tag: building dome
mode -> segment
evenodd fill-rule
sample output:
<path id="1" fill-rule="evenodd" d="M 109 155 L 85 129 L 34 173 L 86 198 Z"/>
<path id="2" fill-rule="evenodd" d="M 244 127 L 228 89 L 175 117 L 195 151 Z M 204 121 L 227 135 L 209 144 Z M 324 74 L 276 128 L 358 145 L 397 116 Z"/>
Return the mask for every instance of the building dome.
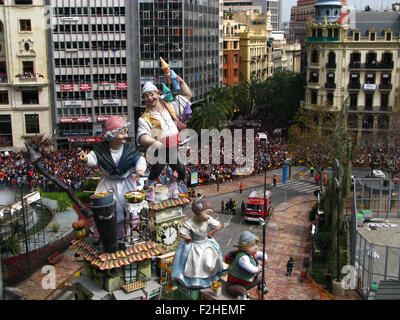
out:
<path id="1" fill-rule="evenodd" d="M 332 23 L 336 21 L 340 18 L 341 10 L 341 9 L 343 5 L 341 1 L 339 0 L 319 0 L 314 4 L 315 10 L 315 22 L 317 23 L 321 23 L 323 22 L 325 17 L 327 18 L 327 23 Z"/>

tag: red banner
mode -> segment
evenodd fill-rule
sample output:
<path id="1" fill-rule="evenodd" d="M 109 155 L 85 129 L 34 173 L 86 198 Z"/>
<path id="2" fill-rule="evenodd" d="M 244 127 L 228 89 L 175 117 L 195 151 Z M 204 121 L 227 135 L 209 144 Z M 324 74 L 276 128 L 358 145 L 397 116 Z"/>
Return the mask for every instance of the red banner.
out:
<path id="1" fill-rule="evenodd" d="M 60 122 L 63 123 L 69 123 L 76 122 L 85 123 L 89 122 L 89 117 L 74 117 L 76 118 L 70 117 L 60 117 Z"/>
<path id="2" fill-rule="evenodd" d="M 87 91 L 91 90 L 91 84 L 80 84 L 80 90 L 83 91 Z"/>
<path id="3" fill-rule="evenodd" d="M 60 120 L 61 123 L 68 123 L 73 122 L 73 119 L 70 117 L 61 117 Z"/>
<path id="4" fill-rule="evenodd" d="M 128 87 L 127 83 L 116 83 L 116 89 L 127 89 Z"/>
<path id="5" fill-rule="evenodd" d="M 74 88 L 73 84 L 65 84 L 67 85 L 62 85 L 62 91 L 73 91 L 74 89 Z"/>
<path id="6" fill-rule="evenodd" d="M 68 138 L 68 142 L 75 143 L 83 142 L 84 143 L 93 143 L 102 142 L 102 139 L 100 138 L 95 137 L 91 137 L 89 138 Z"/>
<path id="7" fill-rule="evenodd" d="M 110 116 L 98 116 L 97 119 L 98 122 L 103 122 L 107 120 Z M 119 117 L 123 118 L 125 116 L 119 115 Z"/>

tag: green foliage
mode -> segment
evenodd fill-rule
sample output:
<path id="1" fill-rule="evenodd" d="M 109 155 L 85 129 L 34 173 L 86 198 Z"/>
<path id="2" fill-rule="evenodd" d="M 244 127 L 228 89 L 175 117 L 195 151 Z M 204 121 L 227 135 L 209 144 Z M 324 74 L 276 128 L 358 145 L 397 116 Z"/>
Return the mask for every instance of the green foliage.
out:
<path id="1" fill-rule="evenodd" d="M 287 126 L 293 119 L 300 106 L 300 101 L 304 99 L 306 82 L 305 73 L 296 73 L 287 69 L 280 69 L 275 71 L 272 77 L 268 78 L 264 85 L 260 87 L 256 99 L 256 104 L 266 110 L 267 116 L 283 126 Z"/>
<path id="2" fill-rule="evenodd" d="M 71 202 L 67 199 L 63 198 L 65 197 L 59 197 L 61 198 L 57 199 L 58 204 L 58 208 L 57 211 L 60 212 L 65 212 L 68 207 L 71 207 Z"/>
<path id="3" fill-rule="evenodd" d="M 42 197 L 45 198 L 58 201 L 61 197 L 69 202 L 69 206 L 71 207 L 75 205 L 74 203 L 65 192 L 42 192 Z M 77 197 L 79 198 L 82 203 L 90 203 L 89 197 L 94 193 L 90 192 L 76 192 Z"/>
<path id="4" fill-rule="evenodd" d="M 334 150 L 334 130 L 337 124 L 336 115 L 327 111 L 323 106 L 315 106 L 314 110 L 308 110 L 300 108 L 294 119 L 294 123 L 289 129 L 289 152 L 294 155 L 294 161 L 303 160 L 307 166 L 313 166 L 321 178 L 323 169 L 331 165 L 331 161 Z M 320 179 L 321 189 L 322 191 L 322 179 Z"/>
<path id="5" fill-rule="evenodd" d="M 2 244 L 2 251 L 7 252 L 9 252 L 15 255 L 19 254 L 21 250 L 21 244 L 20 239 L 18 235 L 10 235 L 5 239 L 4 244 L 4 248 Z"/>
<path id="6" fill-rule="evenodd" d="M 314 205 L 309 214 L 309 221 L 311 222 L 315 221 L 316 216 L 318 211 L 318 203 Z"/>
<path id="7" fill-rule="evenodd" d="M 61 225 L 60 223 L 56 223 L 52 224 L 51 228 L 54 233 L 58 233 L 60 229 Z"/>
<path id="8" fill-rule="evenodd" d="M 95 191 L 98 183 L 98 180 L 89 178 L 85 180 L 82 185 L 82 190 L 89 191 Z"/>
<path id="9" fill-rule="evenodd" d="M 206 100 L 201 103 L 193 108 L 192 118 L 189 122 L 188 126 L 200 133 L 201 129 L 212 129 L 214 128 L 220 130 L 223 128 L 223 124 L 227 119 L 226 115 L 222 107 L 221 107 L 209 96 L 207 96 Z"/>

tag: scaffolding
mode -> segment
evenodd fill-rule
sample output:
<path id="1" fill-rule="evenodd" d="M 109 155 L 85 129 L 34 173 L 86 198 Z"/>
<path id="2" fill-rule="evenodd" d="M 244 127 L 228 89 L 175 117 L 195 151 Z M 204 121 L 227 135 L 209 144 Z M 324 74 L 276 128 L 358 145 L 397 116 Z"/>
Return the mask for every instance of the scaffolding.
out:
<path id="1" fill-rule="evenodd" d="M 375 178 L 358 178 L 354 180 L 353 207 L 351 221 L 351 263 L 355 268 L 357 279 L 357 291 L 366 299 L 371 299 L 377 289 L 381 280 L 400 280 L 400 185 L 389 179 Z"/>

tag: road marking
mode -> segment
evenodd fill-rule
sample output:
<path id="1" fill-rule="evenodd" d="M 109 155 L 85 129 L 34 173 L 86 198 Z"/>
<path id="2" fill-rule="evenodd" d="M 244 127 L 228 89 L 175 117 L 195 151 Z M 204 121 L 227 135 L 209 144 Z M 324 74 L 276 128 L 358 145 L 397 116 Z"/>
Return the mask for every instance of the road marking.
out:
<path id="1" fill-rule="evenodd" d="M 226 247 L 228 247 L 230 243 L 232 240 L 233 239 L 230 239 L 227 244 Z"/>
<path id="2" fill-rule="evenodd" d="M 230 223 L 231 220 L 233 216 L 231 216 L 228 220 L 228 221 L 224 223 L 224 227 L 227 227 Z"/>

